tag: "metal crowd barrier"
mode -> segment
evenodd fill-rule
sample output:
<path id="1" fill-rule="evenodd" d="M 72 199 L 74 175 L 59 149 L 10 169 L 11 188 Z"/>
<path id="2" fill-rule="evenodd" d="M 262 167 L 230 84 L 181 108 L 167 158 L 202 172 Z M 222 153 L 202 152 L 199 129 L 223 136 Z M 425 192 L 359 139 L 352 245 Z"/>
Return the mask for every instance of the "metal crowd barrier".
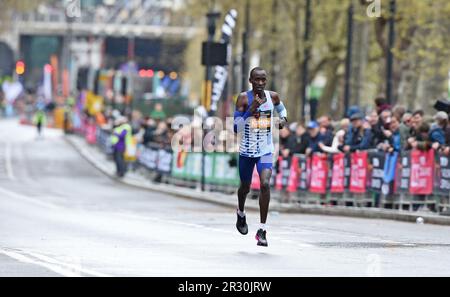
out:
<path id="1" fill-rule="evenodd" d="M 314 154 L 310 157 L 296 154 L 287 158 L 279 157 L 274 167 L 270 186 L 274 188 L 274 197 L 282 201 L 306 204 L 316 204 L 391 208 L 402 210 L 415 210 L 419 207 L 428 206 L 434 211 L 445 214 L 450 208 L 450 157 L 431 150 L 426 152 L 416 151 L 403 152 L 399 154 L 389 154 L 374 150 L 345 154 Z M 201 153 L 176 151 L 156 143 L 151 143 L 147 145 L 137 144 L 137 165 L 153 181 L 193 188 L 199 187 L 201 178 Z M 239 177 L 237 165 L 238 153 L 206 153 L 205 159 L 206 165 L 205 179 L 207 190 L 235 193 L 239 184 Z M 97 127 L 95 144 L 106 154 L 113 154 L 110 139 L 111 132 Z M 258 196 L 259 182 L 255 175 L 252 184 L 253 196 Z"/>
<path id="2" fill-rule="evenodd" d="M 315 204 L 377 207 L 414 210 L 422 206 L 428 206 L 436 212 L 448 212 L 449 208 L 450 188 L 450 157 L 436 152 L 432 150 L 424 152 L 415 150 L 398 154 L 388 154 L 379 151 L 371 150 L 357 153 L 328 155 L 322 154 L 315 154 L 309 158 L 303 155 L 295 155 L 288 158 L 279 158 L 273 174 L 272 183 L 283 200 L 288 200 L 300 203 Z"/>

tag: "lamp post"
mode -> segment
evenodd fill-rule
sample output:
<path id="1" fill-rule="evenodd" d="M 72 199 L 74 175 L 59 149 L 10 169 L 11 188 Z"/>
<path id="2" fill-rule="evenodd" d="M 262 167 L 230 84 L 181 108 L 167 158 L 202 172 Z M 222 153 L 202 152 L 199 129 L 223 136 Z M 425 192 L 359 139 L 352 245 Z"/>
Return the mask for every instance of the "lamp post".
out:
<path id="1" fill-rule="evenodd" d="M 68 85 L 71 80 L 70 78 L 72 70 L 72 53 L 71 48 L 73 37 L 73 30 L 72 25 L 75 20 L 74 16 L 66 14 L 66 35 L 63 39 L 62 66 L 62 85 L 66 88 L 62 88 L 62 95 L 69 95 L 65 94 L 64 90 L 70 94 L 70 86 Z"/>
<path id="2" fill-rule="evenodd" d="M 392 97 L 393 95 L 393 65 L 394 59 L 392 49 L 393 51 L 395 40 L 395 24 L 396 4 L 396 0 L 390 0 L 390 11 L 389 24 L 388 47 L 387 51 L 386 84 L 386 98 L 389 104 L 392 104 L 394 101 Z"/>
<path id="3" fill-rule="evenodd" d="M 304 39 L 304 53 L 302 69 L 302 98 L 301 113 L 301 117 L 304 122 L 305 119 L 305 110 L 307 98 L 308 73 L 310 54 L 310 48 L 309 41 L 310 37 L 311 17 L 311 0 L 306 0 L 305 26 Z"/>
<path id="4" fill-rule="evenodd" d="M 276 76 L 277 72 L 276 59 L 276 43 L 273 43 L 271 53 L 271 62 L 272 66 L 271 75 L 272 76 L 271 83 L 271 89 L 274 90 L 276 89 Z M 274 40 L 277 33 L 277 19 L 276 19 L 278 11 L 278 0 L 272 0 L 272 27 L 271 29 L 272 37 Z"/>
<path id="5" fill-rule="evenodd" d="M 242 91 L 246 91 L 247 89 L 246 85 L 249 83 L 247 83 L 249 68 L 249 64 L 248 42 L 250 31 L 250 1 L 248 0 L 246 1 L 245 12 L 245 30 L 243 34 L 243 44 L 241 62 L 241 89 Z"/>
<path id="6" fill-rule="evenodd" d="M 353 4 L 350 4 L 348 11 L 347 45 L 347 49 L 345 69 L 345 79 L 344 102 L 344 117 L 346 117 L 350 102 L 351 96 L 350 80 L 351 78 L 352 56 L 353 31 L 353 15 L 354 11 L 353 8 Z"/>
<path id="7" fill-rule="evenodd" d="M 211 75 L 212 71 L 211 70 L 211 43 L 213 42 L 216 29 L 216 18 L 220 17 L 220 13 L 211 10 L 206 14 L 207 20 L 207 25 L 208 37 L 206 45 L 206 57 L 205 76 L 204 89 L 203 104 L 208 114 L 208 100 L 211 96 L 211 79 L 212 81 Z M 202 163 L 201 186 L 201 190 L 205 192 L 205 152 L 202 141 Z M 203 120 L 202 123 L 202 130 L 204 133 L 203 124 Z"/>

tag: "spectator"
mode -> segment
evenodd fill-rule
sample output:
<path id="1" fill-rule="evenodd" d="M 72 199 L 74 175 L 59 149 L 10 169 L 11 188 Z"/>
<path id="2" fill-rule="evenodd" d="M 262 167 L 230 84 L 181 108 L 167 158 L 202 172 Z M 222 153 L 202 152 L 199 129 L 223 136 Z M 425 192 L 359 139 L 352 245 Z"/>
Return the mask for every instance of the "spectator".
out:
<path id="1" fill-rule="evenodd" d="M 439 111 L 434 117 L 435 121 L 436 121 L 431 128 L 429 138 L 432 144 L 432 148 L 436 150 L 440 149 L 444 149 L 444 148 L 446 144 L 445 130 L 447 129 L 448 123 L 448 114 L 442 111 Z"/>
<path id="2" fill-rule="evenodd" d="M 146 118 L 144 121 L 143 128 L 145 129 L 143 137 L 143 144 L 146 145 L 154 141 L 154 133 L 156 129 L 156 122 L 152 119 L 150 117 L 146 117 Z"/>
<path id="3" fill-rule="evenodd" d="M 134 134 L 138 133 L 141 128 L 142 118 L 142 114 L 140 111 L 134 110 L 131 114 L 131 122 L 130 124 L 132 128 L 132 133 Z"/>
<path id="4" fill-rule="evenodd" d="M 406 108 L 402 106 L 396 106 L 393 110 L 392 112 L 394 117 L 395 116 L 398 119 L 402 119 L 404 115 L 406 112 Z"/>
<path id="5" fill-rule="evenodd" d="M 341 120 L 340 125 L 340 130 L 338 130 L 333 139 L 332 145 L 331 146 L 327 146 L 323 143 L 319 143 L 319 145 L 322 151 L 326 153 L 338 153 L 342 151 L 338 148 L 342 148 L 344 146 L 345 142 L 345 135 L 350 123 L 349 119 L 345 118 Z"/>
<path id="6" fill-rule="evenodd" d="M 305 128 L 302 124 L 297 124 L 296 131 L 295 129 L 295 134 L 290 137 L 288 146 L 289 146 L 291 154 L 305 154 L 306 150 L 309 146 L 309 140 L 308 135 Z"/>
<path id="7" fill-rule="evenodd" d="M 412 116 L 411 123 L 413 129 L 418 129 L 421 125 L 423 123 L 424 111 L 422 110 L 416 110 L 413 114 Z"/>
<path id="8" fill-rule="evenodd" d="M 289 140 L 291 136 L 291 134 L 290 129 L 286 126 L 280 130 L 279 150 L 280 154 L 283 158 L 287 158 L 291 153 L 290 154 Z"/>
<path id="9" fill-rule="evenodd" d="M 391 134 L 389 138 L 388 137 L 388 142 L 387 144 L 383 144 L 382 149 L 385 151 L 390 153 L 395 152 L 400 152 L 401 148 L 402 148 L 400 132 L 400 121 L 398 117 L 397 116 L 393 116 L 390 122 L 390 130 Z"/>
<path id="10" fill-rule="evenodd" d="M 320 128 L 320 133 L 322 136 L 324 145 L 329 146 L 331 146 L 333 139 L 334 128 L 331 124 L 331 118 L 328 116 L 321 116 L 318 120 L 318 121 Z"/>
<path id="11" fill-rule="evenodd" d="M 366 123 L 363 123 L 363 117 L 362 113 L 355 113 L 350 117 L 351 123 L 351 127 L 349 128 L 345 138 L 345 144 L 343 148 L 343 152 L 353 152 L 359 150 L 365 150 L 369 148 L 371 143 L 372 135 L 370 124 Z"/>
<path id="12" fill-rule="evenodd" d="M 319 144 L 319 143 L 324 141 L 324 136 L 320 134 L 320 129 L 319 124 L 315 121 L 310 121 L 307 126 L 308 132 L 308 136 L 309 144 L 307 149 L 306 150 L 306 154 L 309 155 L 313 153 L 321 152 L 321 150 Z"/>
<path id="13" fill-rule="evenodd" d="M 124 157 L 125 152 L 127 143 L 128 143 L 131 136 L 131 127 L 128 123 L 127 118 L 123 116 L 119 116 L 114 123 L 115 127 L 112 134 L 111 139 L 111 143 L 113 147 L 113 153 L 114 159 L 116 166 L 116 173 L 117 177 L 121 178 L 125 176 L 126 170 L 126 163 Z"/>
<path id="14" fill-rule="evenodd" d="M 385 109 L 381 112 L 378 125 L 380 130 L 382 134 L 380 136 L 379 141 L 376 146 L 377 149 L 381 149 L 390 143 L 392 135 L 392 131 L 390 130 L 390 126 L 392 118 L 392 114 L 391 110 L 387 109 Z"/>
<path id="15" fill-rule="evenodd" d="M 384 136 L 381 123 L 379 114 L 374 110 L 366 117 L 367 121 L 371 128 L 372 133 L 372 137 L 370 146 L 372 147 L 376 147 L 383 141 L 384 137 Z"/>
<path id="16" fill-rule="evenodd" d="M 379 96 L 374 100 L 375 104 L 377 113 L 379 114 L 383 113 L 381 112 L 387 109 L 390 109 L 391 107 L 388 103 L 388 101 L 383 96 Z"/>
<path id="17" fill-rule="evenodd" d="M 401 121 L 399 129 L 402 147 L 403 149 L 407 143 L 407 141 L 410 136 L 410 132 L 412 127 L 411 124 L 412 114 L 407 112 L 402 117 L 402 121 Z"/>
<path id="18" fill-rule="evenodd" d="M 412 147 L 412 142 L 417 141 L 416 137 L 418 136 L 419 132 L 419 127 L 422 125 L 423 121 L 424 111 L 422 110 L 416 110 L 415 112 L 414 110 L 411 120 L 411 127 L 408 140 L 407 139 L 408 146 L 407 144 L 407 149 L 411 149 Z"/>
<path id="19" fill-rule="evenodd" d="M 370 125 L 372 133 L 372 138 L 370 147 L 375 148 L 382 149 L 388 144 L 391 133 L 389 129 L 392 113 L 389 109 L 385 109 L 378 114 L 376 111 L 371 112 L 371 113 L 367 118 L 367 120 Z"/>
<path id="20" fill-rule="evenodd" d="M 358 106 L 352 105 L 354 106 L 351 106 L 347 112 L 347 117 L 350 118 L 353 114 L 361 112 L 360 108 Z"/>
<path id="21" fill-rule="evenodd" d="M 289 127 L 290 131 L 293 133 L 295 133 L 298 126 L 298 123 L 296 122 L 294 122 L 290 124 Z"/>
<path id="22" fill-rule="evenodd" d="M 445 135 L 445 147 L 443 148 L 443 152 L 447 155 L 449 155 L 450 153 L 450 119 L 448 119 L 445 128 L 443 128 Z M 448 113 L 447 116 L 449 116 Z"/>
<path id="23" fill-rule="evenodd" d="M 159 144 L 162 145 L 163 145 L 167 144 L 168 128 L 166 122 L 162 121 L 160 122 L 159 122 L 154 133 L 154 141 Z"/>
<path id="24" fill-rule="evenodd" d="M 415 130 L 416 132 L 416 136 L 409 139 L 408 140 L 409 144 L 408 148 L 417 149 L 424 151 L 429 150 L 431 147 L 430 132 L 430 127 L 428 123 L 424 122 L 422 122 L 422 124 Z"/>
<path id="25" fill-rule="evenodd" d="M 150 117 L 156 120 L 164 120 L 166 117 L 166 115 L 164 111 L 163 112 L 163 107 L 161 103 L 156 103 L 158 104 L 155 104 L 154 110 L 151 112 Z"/>
<path id="26" fill-rule="evenodd" d="M 384 109 L 380 114 L 380 120 L 379 118 L 380 124 L 380 126 L 385 129 L 389 129 L 390 127 L 390 123 L 392 118 L 392 114 L 391 110 L 387 109 Z"/>

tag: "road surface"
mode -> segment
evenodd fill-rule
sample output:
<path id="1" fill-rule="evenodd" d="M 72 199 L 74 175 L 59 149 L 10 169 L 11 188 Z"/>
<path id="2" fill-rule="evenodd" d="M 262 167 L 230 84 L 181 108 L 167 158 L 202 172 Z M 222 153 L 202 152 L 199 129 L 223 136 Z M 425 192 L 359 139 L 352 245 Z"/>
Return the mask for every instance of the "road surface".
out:
<path id="1" fill-rule="evenodd" d="M 65 140 L 60 131 L 46 129 L 42 139 L 37 138 L 34 127 L 19 125 L 16 120 L 0 120 L 0 276 L 450 276 L 450 228 L 444 226 L 340 217 L 271 213 L 269 217 L 268 248 L 257 247 L 254 237 L 258 224 L 258 213 L 248 212 L 249 234 L 243 237 L 235 229 L 235 210 L 212 204 L 179 198 L 122 185 L 100 173 L 79 155 Z"/>

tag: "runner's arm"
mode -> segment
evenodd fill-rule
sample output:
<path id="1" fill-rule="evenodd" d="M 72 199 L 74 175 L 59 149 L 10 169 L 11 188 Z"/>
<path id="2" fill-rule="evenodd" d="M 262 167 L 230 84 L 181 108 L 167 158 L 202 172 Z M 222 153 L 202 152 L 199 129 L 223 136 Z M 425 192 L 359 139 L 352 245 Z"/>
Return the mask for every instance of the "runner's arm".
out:
<path id="1" fill-rule="evenodd" d="M 280 124 L 280 128 L 282 128 L 287 122 L 287 111 L 285 107 L 278 94 L 279 93 L 274 92 L 271 92 L 271 97 L 274 104 L 275 109 L 277 112 L 281 119 Z"/>
<path id="2" fill-rule="evenodd" d="M 236 102 L 236 109 L 234 115 L 234 132 L 237 133 L 241 132 L 243 129 L 247 118 L 251 116 L 251 112 L 250 111 L 247 107 L 248 104 L 247 99 L 243 94 L 240 94 L 237 99 Z"/>

